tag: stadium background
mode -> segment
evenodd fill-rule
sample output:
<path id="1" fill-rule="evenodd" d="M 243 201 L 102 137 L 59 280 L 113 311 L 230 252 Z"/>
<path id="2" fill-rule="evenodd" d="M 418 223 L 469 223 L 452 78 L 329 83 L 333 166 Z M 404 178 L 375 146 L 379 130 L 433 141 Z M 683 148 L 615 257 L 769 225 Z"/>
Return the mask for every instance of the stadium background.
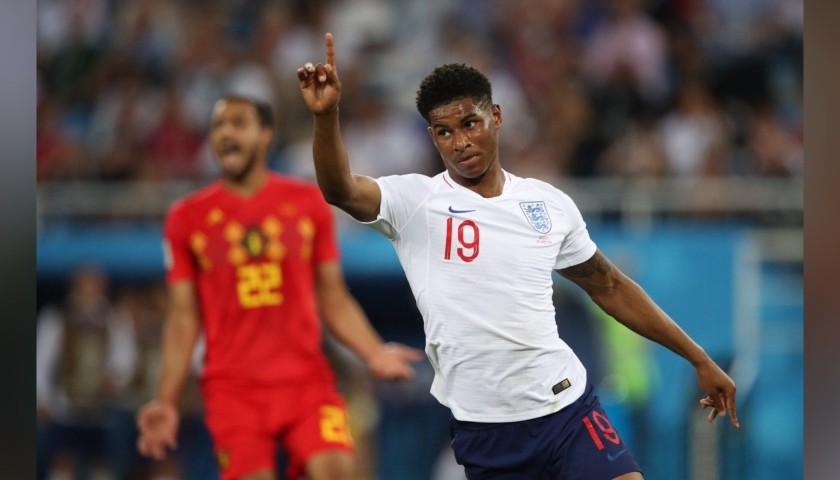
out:
<path id="1" fill-rule="evenodd" d="M 542 177 L 568 192 L 582 208 L 595 241 L 720 362 L 729 367 L 739 386 L 740 431 L 718 422 L 708 427 L 695 403 L 699 396 L 690 367 L 660 347 L 636 340 L 608 322 L 562 280 L 557 281 L 558 329 L 584 359 L 610 413 L 651 479 L 793 479 L 802 477 L 802 2 L 785 0 L 561 1 L 186 1 L 39 0 L 38 7 L 37 176 L 39 308 L 63 300 L 70 276 L 84 266 L 98 264 L 108 276 L 112 300 L 136 311 L 135 320 L 161 315 L 151 307 L 161 279 L 160 222 L 168 202 L 216 175 L 204 140 L 210 106 L 217 95 L 230 90 L 266 98 L 276 106 L 281 122 L 272 168 L 296 175 L 311 176 L 308 114 L 298 95 L 294 70 L 305 61 L 322 59 L 322 32 L 333 31 L 344 88 L 342 111 L 345 138 L 356 171 L 373 175 L 413 171 L 437 172 L 440 165 L 412 103 L 418 82 L 434 66 L 449 61 L 468 62 L 488 72 L 504 114 L 502 165 L 516 174 Z M 446 456 L 446 412 L 428 395 L 428 369 L 411 385 L 370 384 L 354 361 L 336 348 L 334 356 L 351 403 L 364 459 L 359 478 L 404 479 L 460 479 Z M 389 242 L 337 214 L 348 282 L 378 328 L 388 337 L 421 346 L 422 325 Z M 185 478 L 200 478 L 212 464 L 199 423 L 181 459 Z M 132 478 L 143 478 L 149 465 L 133 465 Z M 122 396 L 120 406 L 146 400 Z"/>

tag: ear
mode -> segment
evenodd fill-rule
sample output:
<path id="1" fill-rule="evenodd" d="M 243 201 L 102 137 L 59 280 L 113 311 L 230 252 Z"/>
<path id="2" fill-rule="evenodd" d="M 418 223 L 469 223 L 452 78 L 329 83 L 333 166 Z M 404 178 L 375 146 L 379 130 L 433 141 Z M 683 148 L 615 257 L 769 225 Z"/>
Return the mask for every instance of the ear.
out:
<path id="1" fill-rule="evenodd" d="M 502 115 L 501 108 L 499 104 L 493 104 L 491 108 L 491 115 L 497 128 L 502 125 Z"/>
<path id="2" fill-rule="evenodd" d="M 433 129 L 429 126 L 428 128 L 427 126 L 427 132 L 432 142 L 439 154 L 441 153 L 437 142 L 434 133 Z"/>
<path id="3" fill-rule="evenodd" d="M 434 145 L 437 147 L 437 143 L 435 137 L 433 129 L 430 126 L 426 129 L 429 136 Z"/>
<path id="4" fill-rule="evenodd" d="M 261 141 L 266 149 L 270 147 L 273 139 L 274 133 L 273 129 L 268 127 L 263 127 L 261 131 L 261 136 L 260 134 Z"/>

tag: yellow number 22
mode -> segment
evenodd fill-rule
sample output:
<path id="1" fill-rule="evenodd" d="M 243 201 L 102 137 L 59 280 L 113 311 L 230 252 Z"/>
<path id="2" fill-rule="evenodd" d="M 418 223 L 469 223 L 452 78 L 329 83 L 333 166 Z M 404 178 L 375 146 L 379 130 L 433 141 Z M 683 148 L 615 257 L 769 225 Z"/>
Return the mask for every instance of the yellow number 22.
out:
<path id="1" fill-rule="evenodd" d="M 282 275 L 279 265 L 271 263 L 241 265 L 237 270 L 237 291 L 240 304 L 245 308 L 251 308 L 280 305 L 283 301 L 283 296 L 279 289 L 282 283 Z"/>

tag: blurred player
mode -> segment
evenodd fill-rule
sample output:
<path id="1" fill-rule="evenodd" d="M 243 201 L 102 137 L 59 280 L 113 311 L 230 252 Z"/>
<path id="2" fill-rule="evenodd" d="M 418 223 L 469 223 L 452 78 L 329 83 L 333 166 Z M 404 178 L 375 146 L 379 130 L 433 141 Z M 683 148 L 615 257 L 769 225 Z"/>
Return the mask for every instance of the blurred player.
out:
<path id="1" fill-rule="evenodd" d="M 221 179 L 174 204 L 167 216 L 164 229 L 169 306 L 163 342 L 163 367 L 156 398 L 138 411 L 139 452 L 157 459 L 165 458 L 168 448 L 176 448 L 179 397 L 190 366 L 191 352 L 201 329 L 206 339 L 206 355 L 201 387 L 205 402 L 206 422 L 212 435 L 222 479 L 259 480 L 275 478 L 275 454 L 278 440 L 287 453 L 289 479 L 348 479 L 353 471 L 353 443 L 347 424 L 345 403 L 337 390 L 334 375 L 322 350 L 320 315 L 326 328 L 366 362 L 372 373 L 381 379 L 408 379 L 414 374 L 409 362 L 421 358 L 422 352 L 400 345 L 384 344 L 348 291 L 344 281 L 335 240 L 332 212 L 315 186 L 269 172 L 266 156 L 272 140 L 274 123 L 270 106 L 241 96 L 225 96 L 213 107 L 210 139 L 221 170 Z"/>
<path id="2" fill-rule="evenodd" d="M 449 64 L 437 68 L 422 81 L 415 101 L 446 169 L 434 177 L 412 174 L 372 178 L 351 173 L 339 126 L 340 81 L 337 73 L 332 35 L 326 34 L 326 64 L 307 64 L 297 70 L 301 93 L 314 118 L 313 152 L 318 183 L 327 200 L 386 235 L 395 247 L 425 322 L 426 352 L 436 372 L 431 393 L 452 411 L 452 448 L 469 479 L 641 479 L 641 470 L 601 407 L 578 357 L 558 336 L 552 302 L 552 269 L 578 285 L 606 312 L 632 330 L 676 352 L 694 365 L 700 386 L 708 395 L 700 404 L 712 408 L 709 419 L 728 414 L 736 427 L 735 384 L 715 363 L 646 293 L 607 259 L 590 238 L 580 213 L 570 197 L 545 182 L 517 177 L 502 169 L 498 156 L 502 111 L 492 100 L 491 85 L 483 74 L 469 66 Z"/>

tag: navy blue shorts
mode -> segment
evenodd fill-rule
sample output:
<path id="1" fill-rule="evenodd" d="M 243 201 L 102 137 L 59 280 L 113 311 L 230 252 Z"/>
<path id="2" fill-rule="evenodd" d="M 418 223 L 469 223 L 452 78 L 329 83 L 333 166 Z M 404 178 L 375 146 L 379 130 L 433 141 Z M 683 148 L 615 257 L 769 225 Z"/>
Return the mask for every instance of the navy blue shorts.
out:
<path id="1" fill-rule="evenodd" d="M 584 394 L 575 402 L 555 413 L 537 418 L 518 422 L 498 423 L 464 422 L 451 418 L 450 431 L 453 449 L 457 462 L 463 466 L 469 480 L 491 479 L 496 480 L 609 480 L 621 475 L 642 470 L 611 424 L 596 395 L 592 394 L 592 386 L 588 385 Z"/>

